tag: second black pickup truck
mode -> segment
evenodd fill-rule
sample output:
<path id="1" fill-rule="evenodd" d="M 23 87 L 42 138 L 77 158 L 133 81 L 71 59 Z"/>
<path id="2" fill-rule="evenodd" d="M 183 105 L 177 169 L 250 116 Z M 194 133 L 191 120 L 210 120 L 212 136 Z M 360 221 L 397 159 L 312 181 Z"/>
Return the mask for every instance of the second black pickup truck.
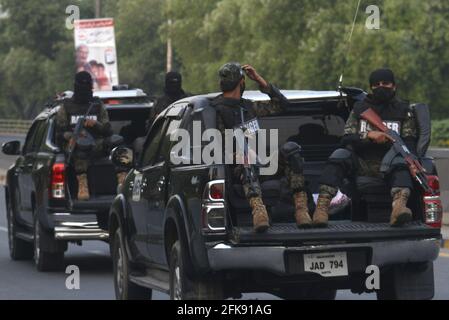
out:
<path id="1" fill-rule="evenodd" d="M 350 195 L 352 201 L 332 216 L 328 229 L 299 230 L 294 223 L 294 209 L 285 179 L 273 179 L 262 183 L 263 199 L 269 211 L 272 227 L 264 234 L 255 234 L 251 225 L 251 211 L 239 181 L 234 181 L 227 165 L 173 164 L 170 158 L 173 143 L 170 139 L 171 134 L 180 127 L 192 133 L 193 121 L 201 121 L 203 130 L 215 127 L 215 109 L 210 106 L 211 95 L 184 99 L 177 102 L 164 111 L 155 121 L 146 139 L 141 157 L 135 158 L 121 192 L 114 200 L 110 213 L 110 246 L 113 258 L 115 291 L 117 299 L 149 299 L 154 289 L 169 293 L 172 299 L 220 299 L 239 296 L 248 292 L 267 292 L 286 299 L 334 299 L 338 289 L 350 289 L 357 294 L 376 290 L 379 299 L 431 299 L 434 294 L 433 261 L 438 257 L 440 244 L 441 210 L 438 179 L 432 158 L 421 159 L 429 175 L 429 183 L 435 194 L 424 194 L 417 185 L 409 202 L 414 214 L 414 221 L 401 228 L 391 228 L 388 222 L 391 209 L 391 197 L 384 182 L 365 177 L 347 183 L 356 187 Z M 295 141 L 302 146 L 302 155 L 305 160 L 305 173 L 311 193 L 317 193 L 317 180 L 327 159 L 339 146 L 345 123 L 354 102 L 365 94 L 361 91 L 351 90 L 344 94 L 337 92 L 282 91 L 292 104 L 284 114 L 258 119 L 263 129 L 279 129 L 279 146 L 288 141 Z M 378 270 L 380 287 L 366 286 L 366 279 Z M 270 99 L 265 94 L 247 91 L 245 98 L 262 101 Z M 119 147 L 112 155 L 120 165 L 120 154 L 131 154 Z M 192 154 L 197 146 L 193 145 L 190 150 Z"/>
<path id="2" fill-rule="evenodd" d="M 73 168 L 67 164 L 65 153 L 55 144 L 55 117 L 62 100 L 56 99 L 49 108 L 45 109 L 33 122 L 28 132 L 23 147 L 19 141 L 11 141 L 4 144 L 2 149 L 5 154 L 18 156 L 15 162 L 7 172 L 5 191 L 5 200 L 7 211 L 10 257 L 15 260 L 34 259 L 38 271 L 58 270 L 64 266 L 64 256 L 68 242 L 80 243 L 85 240 L 97 240 L 108 241 L 108 211 L 117 191 L 115 168 L 108 158 L 109 154 L 92 164 L 88 171 L 91 198 L 87 201 L 76 200 L 77 188 L 76 178 Z M 138 136 L 145 136 L 145 121 L 148 117 L 152 106 L 150 98 L 140 89 L 96 92 L 106 106 L 115 136 L 120 135 L 125 145 L 131 147 L 139 140 Z M 108 150 L 114 147 L 113 139 L 106 139 Z M 72 93 L 67 92 L 67 98 Z"/>

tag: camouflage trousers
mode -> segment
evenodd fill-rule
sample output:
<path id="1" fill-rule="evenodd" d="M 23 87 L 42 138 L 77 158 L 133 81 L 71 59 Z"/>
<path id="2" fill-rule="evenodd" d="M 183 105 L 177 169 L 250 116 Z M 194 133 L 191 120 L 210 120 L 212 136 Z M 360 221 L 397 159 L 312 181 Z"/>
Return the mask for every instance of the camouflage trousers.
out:
<path id="1" fill-rule="evenodd" d="M 401 164 L 392 166 L 387 174 L 381 173 L 382 159 L 377 159 L 370 160 L 361 158 L 354 153 L 353 152 L 349 158 L 330 161 L 325 167 L 319 180 L 319 184 L 322 186 L 321 190 L 331 194 L 336 193 L 337 190 L 343 186 L 343 181 L 345 178 L 352 181 L 359 176 L 363 176 L 383 179 L 390 188 L 413 188 L 413 181 L 410 173 L 407 167 Z"/>
<path id="2" fill-rule="evenodd" d="M 88 169 L 91 165 L 94 160 L 105 157 L 104 143 L 104 139 L 95 139 L 95 147 L 91 150 L 87 152 L 75 150 L 74 154 L 72 156 L 71 165 L 73 165 L 74 170 L 77 175 L 87 173 Z M 68 146 L 65 147 L 66 153 L 68 150 Z"/>
<path id="3" fill-rule="evenodd" d="M 294 172 L 286 161 L 280 158 L 278 165 L 278 170 L 275 176 L 259 176 L 255 184 L 252 186 L 248 183 L 244 183 L 242 184 L 244 192 L 246 198 L 249 199 L 253 193 L 257 193 L 257 197 L 262 197 L 262 194 L 260 182 L 279 178 L 280 180 L 284 175 L 287 179 L 289 189 L 294 193 L 304 191 L 305 187 L 305 179 L 303 174 L 299 174 Z M 233 171 L 234 179 L 238 179 L 242 180 L 244 169 L 243 165 L 236 165 Z M 253 189 L 255 190 L 251 190 L 251 186 Z"/>

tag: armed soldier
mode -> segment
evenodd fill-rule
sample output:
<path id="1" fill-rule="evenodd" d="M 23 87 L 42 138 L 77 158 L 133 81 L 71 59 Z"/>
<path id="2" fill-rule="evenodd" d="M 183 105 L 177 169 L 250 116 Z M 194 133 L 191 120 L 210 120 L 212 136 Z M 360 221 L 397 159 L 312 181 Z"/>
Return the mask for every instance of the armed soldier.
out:
<path id="1" fill-rule="evenodd" d="M 59 110 L 56 116 L 56 140 L 58 145 L 68 152 L 71 144 L 75 144 L 72 163 L 76 172 L 78 183 L 78 194 L 77 198 L 84 201 L 90 198 L 88 185 L 87 172 L 90 162 L 97 158 L 104 157 L 104 139 L 112 135 L 108 114 L 101 100 L 93 97 L 93 81 L 91 76 L 87 71 L 83 71 L 76 74 L 74 85 L 74 93 L 73 97 L 64 101 Z M 85 116 L 87 116 L 79 136 L 85 138 L 92 137 L 91 141 L 85 145 L 77 144 L 73 132 L 79 118 Z M 124 178 L 124 173 L 118 174 L 119 181 Z M 93 105 L 89 114 L 85 115 L 92 103 Z"/>
<path id="2" fill-rule="evenodd" d="M 395 153 L 390 153 L 392 139 L 388 134 L 374 130 L 367 121 L 361 118 L 361 114 L 369 107 L 377 113 L 388 128 L 398 133 L 412 154 L 417 155 L 418 125 L 415 115 L 408 102 L 403 101 L 396 97 L 396 84 L 393 72 L 388 69 L 380 69 L 371 73 L 369 81 L 372 92 L 363 101 L 355 103 L 354 108 L 350 115 L 346 125 L 342 145 L 346 148 L 337 150 L 330 158 L 320 179 L 320 192 L 316 209 L 313 218 L 313 223 L 318 227 L 325 227 L 328 223 L 328 213 L 331 200 L 335 196 L 345 177 L 366 176 L 384 178 L 391 189 L 391 194 L 393 198 L 391 218 L 391 225 L 397 227 L 411 220 L 412 213 L 407 204 L 413 185 L 412 175 L 416 174 L 416 166 L 407 167 L 403 158 L 395 157 Z M 388 168 L 384 168 L 382 164 L 386 159 L 388 152 L 391 156 Z"/>
<path id="3" fill-rule="evenodd" d="M 223 94 L 213 99 L 212 104 L 217 112 L 217 127 L 221 132 L 223 136 L 226 129 L 237 129 L 241 127 L 242 121 L 242 111 L 245 123 L 254 122 L 249 126 L 258 128 L 257 118 L 283 112 L 289 102 L 277 88 L 262 78 L 252 66 L 248 65 L 241 66 L 237 63 L 227 63 L 219 69 L 220 86 Z M 304 188 L 304 178 L 302 172 L 302 159 L 300 155 L 300 147 L 295 143 L 290 142 L 281 148 L 282 161 L 280 161 L 278 172 L 285 171 L 290 187 L 294 194 L 294 199 L 296 210 L 296 219 L 298 226 L 303 227 L 311 224 L 307 206 L 307 195 Z M 248 200 L 252 210 L 254 231 L 263 233 L 270 226 L 267 211 L 262 199 L 260 184 L 256 176 L 256 180 L 252 183 L 243 178 L 242 182 L 245 195 Z M 252 80 L 259 84 L 260 90 L 270 96 L 272 102 L 253 102 L 242 98 L 245 87 L 245 73 Z M 234 167 L 234 175 L 242 179 L 242 164 Z"/>

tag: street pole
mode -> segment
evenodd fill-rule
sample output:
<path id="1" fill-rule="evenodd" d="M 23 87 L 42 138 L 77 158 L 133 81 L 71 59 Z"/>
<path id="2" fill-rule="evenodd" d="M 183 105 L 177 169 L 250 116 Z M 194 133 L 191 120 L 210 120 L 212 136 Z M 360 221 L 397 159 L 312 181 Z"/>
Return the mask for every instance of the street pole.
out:
<path id="1" fill-rule="evenodd" d="M 172 71 L 173 63 L 173 51 L 171 33 L 172 26 L 171 13 L 171 0 L 168 0 L 168 11 L 167 9 L 168 17 L 168 26 L 167 45 L 167 58 L 166 67 L 167 73 L 171 71 Z"/>
<path id="2" fill-rule="evenodd" d="M 167 65 L 166 70 L 167 68 L 167 73 L 171 71 L 172 71 L 173 52 L 171 34 L 171 19 L 169 19 L 168 22 L 168 28 L 167 47 Z"/>
<path id="3" fill-rule="evenodd" d="M 95 0 L 95 18 L 100 18 L 101 14 L 101 0 Z"/>

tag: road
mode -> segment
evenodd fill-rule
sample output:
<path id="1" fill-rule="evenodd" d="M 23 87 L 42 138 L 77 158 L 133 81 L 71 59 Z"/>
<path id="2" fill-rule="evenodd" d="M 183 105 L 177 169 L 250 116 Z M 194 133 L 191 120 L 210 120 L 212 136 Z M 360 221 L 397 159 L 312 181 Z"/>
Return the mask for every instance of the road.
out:
<path id="1" fill-rule="evenodd" d="M 66 254 L 66 265 L 75 265 L 79 267 L 80 273 L 80 290 L 68 290 L 65 285 L 68 275 L 63 272 L 45 273 L 37 272 L 32 261 L 13 261 L 9 258 L 6 223 L 6 214 L 3 187 L 0 191 L 0 300 L 21 299 L 43 300 L 63 299 L 61 300 L 82 299 L 105 300 L 114 299 L 114 291 L 112 279 L 112 268 L 108 245 L 99 241 L 84 242 L 82 247 L 73 244 L 69 244 L 69 249 Z M 436 289 L 435 300 L 449 300 L 449 250 L 443 249 L 439 258 L 435 263 L 435 281 Z M 375 300 L 375 294 L 354 295 L 349 291 L 338 291 L 337 300 Z M 245 294 L 242 299 L 254 299 L 265 300 L 278 298 L 268 294 L 258 293 L 260 294 Z M 14 157 L 6 157 L 4 155 L 0 157 L 0 169 L 5 169 L 14 161 Z M 156 291 L 153 295 L 154 300 L 164 300 L 169 299 L 167 295 Z M 23 142 L 23 137 L 0 137 L 0 144 L 18 138 Z"/>
<path id="2" fill-rule="evenodd" d="M 6 215 L 4 201 L 4 193 L 2 188 L 0 194 L 0 299 L 27 299 L 38 300 L 43 299 L 47 300 L 58 299 L 86 299 L 103 300 L 114 299 L 114 291 L 112 279 L 112 268 L 108 250 L 108 245 L 102 242 L 93 241 L 84 243 L 82 247 L 73 244 L 69 244 L 69 249 L 66 254 L 66 265 L 75 265 L 79 267 L 80 273 L 80 290 L 68 290 L 65 285 L 68 275 L 63 272 L 43 273 L 37 272 L 32 261 L 10 261 L 8 250 Z M 449 298 L 449 251 L 444 249 L 435 264 L 436 292 L 435 299 L 445 300 Z M 359 299 L 368 300 L 376 299 L 374 294 L 355 295 L 348 291 L 338 291 L 337 299 L 346 300 Z M 278 299 L 270 294 L 246 294 L 242 299 L 256 299 L 262 300 Z M 162 293 L 156 292 L 152 295 L 154 300 L 165 300 L 169 297 Z"/>

